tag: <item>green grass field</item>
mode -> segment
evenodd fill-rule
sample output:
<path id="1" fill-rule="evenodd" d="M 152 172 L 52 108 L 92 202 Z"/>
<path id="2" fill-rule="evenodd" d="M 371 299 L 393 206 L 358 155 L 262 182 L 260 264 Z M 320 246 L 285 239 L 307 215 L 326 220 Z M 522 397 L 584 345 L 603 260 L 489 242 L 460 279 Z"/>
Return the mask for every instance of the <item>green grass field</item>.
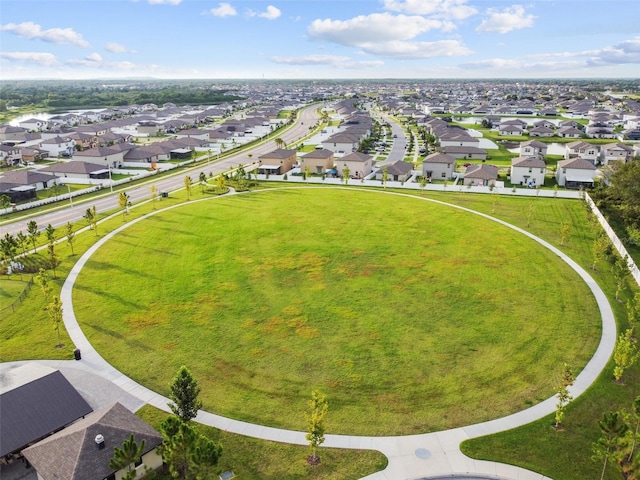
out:
<path id="1" fill-rule="evenodd" d="M 162 394 L 179 366 L 186 363 L 203 385 L 203 400 L 207 410 L 239 419 L 295 429 L 305 428 L 301 413 L 312 388 L 326 391 L 332 407 L 327 429 L 332 433 L 371 434 L 404 434 L 439 430 L 494 418 L 520 410 L 553 394 L 562 361 L 569 361 L 577 370 L 585 364 L 599 340 L 600 320 L 586 286 L 556 256 L 520 234 L 475 215 L 415 198 L 349 190 L 293 189 L 229 197 L 189 205 L 151 217 L 119 234 L 94 255 L 79 277 L 74 293 L 75 312 L 89 339 L 110 363 Z M 492 409 L 486 410 L 486 398 L 492 398 Z"/>

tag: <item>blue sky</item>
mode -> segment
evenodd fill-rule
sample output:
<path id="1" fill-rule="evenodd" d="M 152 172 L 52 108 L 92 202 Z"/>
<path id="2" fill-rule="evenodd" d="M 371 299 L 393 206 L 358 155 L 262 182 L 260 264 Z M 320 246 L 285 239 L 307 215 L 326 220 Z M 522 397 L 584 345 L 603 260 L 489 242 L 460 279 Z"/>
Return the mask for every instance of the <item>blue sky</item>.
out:
<path id="1" fill-rule="evenodd" d="M 3 0 L 0 21 L 0 79 L 41 78 L 76 79 L 142 77 L 232 79 L 253 78 L 282 79 L 405 78 L 640 78 L 640 3 L 636 0 L 538 0 L 523 2 L 481 0 L 274 0 L 264 1 L 152 0 Z"/>

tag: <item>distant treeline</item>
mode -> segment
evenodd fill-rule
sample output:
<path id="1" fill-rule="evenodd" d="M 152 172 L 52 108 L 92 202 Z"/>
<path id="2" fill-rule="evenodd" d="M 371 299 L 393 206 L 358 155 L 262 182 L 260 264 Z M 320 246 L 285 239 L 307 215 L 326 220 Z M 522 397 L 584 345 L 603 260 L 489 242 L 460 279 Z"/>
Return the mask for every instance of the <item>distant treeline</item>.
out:
<path id="1" fill-rule="evenodd" d="M 166 103 L 172 103 L 178 105 L 213 105 L 232 101 L 242 98 L 225 89 L 215 88 L 209 84 L 182 82 L 171 83 L 167 82 L 130 82 L 106 85 L 95 81 L 61 82 L 53 81 L 49 82 L 1 82 L 0 87 L 0 100 L 8 106 L 22 107 L 31 105 L 55 110 L 87 108 L 103 108 L 152 103 L 161 106 Z"/>

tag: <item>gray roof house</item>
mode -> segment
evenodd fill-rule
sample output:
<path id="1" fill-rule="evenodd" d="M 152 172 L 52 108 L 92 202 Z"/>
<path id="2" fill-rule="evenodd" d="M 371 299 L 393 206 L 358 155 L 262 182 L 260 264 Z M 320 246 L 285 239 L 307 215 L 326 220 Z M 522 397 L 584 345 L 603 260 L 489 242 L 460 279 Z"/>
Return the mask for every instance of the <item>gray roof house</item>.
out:
<path id="1" fill-rule="evenodd" d="M 111 406 L 93 413 L 45 439 L 23 450 L 22 454 L 36 470 L 40 479 L 45 480 L 63 479 L 68 480 L 101 480 L 122 477 L 108 465 L 115 447 L 122 448 L 123 443 L 132 433 L 139 445 L 144 439 L 145 447 L 142 457 L 136 464 L 136 470 L 143 471 L 145 465 L 152 469 L 157 469 L 162 465 L 162 461 L 155 448 L 162 443 L 162 437 L 158 432 L 118 402 Z"/>
<path id="2" fill-rule="evenodd" d="M 19 451 L 27 446 L 44 438 L 92 412 L 91 408 L 59 370 L 33 363 L 29 363 L 10 370 L 0 377 L 0 444 L 0 456 L 5 456 Z"/>

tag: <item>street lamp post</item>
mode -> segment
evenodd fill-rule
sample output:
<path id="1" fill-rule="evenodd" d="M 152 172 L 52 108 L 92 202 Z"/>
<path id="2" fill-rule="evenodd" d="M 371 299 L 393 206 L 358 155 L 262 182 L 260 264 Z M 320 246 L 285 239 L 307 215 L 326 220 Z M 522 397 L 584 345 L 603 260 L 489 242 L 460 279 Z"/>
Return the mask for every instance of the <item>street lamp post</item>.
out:
<path id="1" fill-rule="evenodd" d="M 70 185 L 67 184 L 69 196 L 70 206 L 73 210 L 72 194 L 71 196 L 71 194 Z"/>
<path id="2" fill-rule="evenodd" d="M 113 182 L 112 177 L 111 166 L 110 164 L 108 165 L 109 171 L 109 176 L 110 190 L 112 194 L 113 192 Z"/>

